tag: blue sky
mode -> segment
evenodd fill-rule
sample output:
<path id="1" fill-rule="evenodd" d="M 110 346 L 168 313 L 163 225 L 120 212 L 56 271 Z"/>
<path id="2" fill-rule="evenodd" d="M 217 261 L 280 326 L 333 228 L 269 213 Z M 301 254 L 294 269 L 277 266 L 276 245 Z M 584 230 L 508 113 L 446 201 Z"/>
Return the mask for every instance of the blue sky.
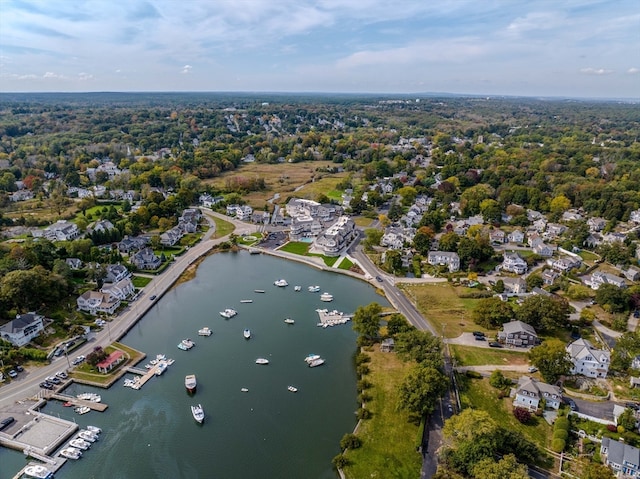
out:
<path id="1" fill-rule="evenodd" d="M 490 95 L 551 96 L 607 98 L 640 98 L 640 0 L 414 0 L 42 0 L 0 0 L 0 91 L 244 91 L 404 93 L 437 92 Z"/>

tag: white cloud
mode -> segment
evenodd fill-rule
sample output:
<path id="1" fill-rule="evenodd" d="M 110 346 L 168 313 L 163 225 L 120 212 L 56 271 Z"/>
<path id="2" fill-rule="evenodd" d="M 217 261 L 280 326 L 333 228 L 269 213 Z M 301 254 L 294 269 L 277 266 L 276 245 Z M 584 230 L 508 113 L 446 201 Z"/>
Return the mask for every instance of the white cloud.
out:
<path id="1" fill-rule="evenodd" d="M 191 71 L 193 67 L 192 66 L 187 64 L 182 67 L 182 69 L 181 73 L 184 74 L 189 74 Z"/>
<path id="2" fill-rule="evenodd" d="M 639 68 L 631 67 L 633 68 L 629 68 L 627 71 L 628 74 L 636 74 L 640 73 L 640 68 Z"/>
<path id="3" fill-rule="evenodd" d="M 65 79 L 66 77 L 64 75 L 55 73 L 53 72 L 45 72 L 45 74 L 43 76 L 44 79 Z"/>
<path id="4" fill-rule="evenodd" d="M 82 72 L 78 74 L 78 79 L 81 81 L 93 80 L 94 79 L 94 75 L 83 72 Z"/>
<path id="5" fill-rule="evenodd" d="M 597 68 L 587 67 L 589 68 L 584 68 L 580 69 L 580 72 L 584 74 L 595 75 L 605 75 L 613 73 L 613 70 L 603 69 L 605 68 L 601 68 L 595 69 Z"/>

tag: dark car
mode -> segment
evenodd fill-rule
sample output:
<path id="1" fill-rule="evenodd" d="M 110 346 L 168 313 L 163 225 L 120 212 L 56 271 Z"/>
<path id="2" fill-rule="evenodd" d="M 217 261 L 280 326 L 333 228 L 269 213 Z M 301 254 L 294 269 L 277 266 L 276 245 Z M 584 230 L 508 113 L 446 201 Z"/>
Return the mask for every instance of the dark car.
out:
<path id="1" fill-rule="evenodd" d="M 635 310 L 633 314 L 634 318 L 640 318 L 640 310 Z"/>
<path id="2" fill-rule="evenodd" d="M 55 386 L 47 381 L 44 382 L 42 382 L 38 385 L 42 388 L 47 389 L 51 389 Z"/>
<path id="3" fill-rule="evenodd" d="M 16 420 L 12 417 L 8 417 L 0 421 L 0 430 L 1 430 L 7 427 L 15 421 Z"/>
<path id="4" fill-rule="evenodd" d="M 630 409 L 636 410 L 640 409 L 640 404 L 635 402 L 626 402 L 625 405 L 626 408 L 632 408 Z"/>
<path id="5" fill-rule="evenodd" d="M 15 370 L 18 372 L 23 372 L 24 370 L 24 368 L 22 366 L 18 365 L 15 368 Z"/>
<path id="6" fill-rule="evenodd" d="M 501 344 L 498 342 L 490 342 L 489 345 L 489 347 L 496 348 L 502 348 L 502 344 Z"/>
<path id="7" fill-rule="evenodd" d="M 152 295 L 149 299 L 151 300 L 155 300 L 157 296 L 156 295 Z"/>
<path id="8" fill-rule="evenodd" d="M 477 341 L 486 341 L 486 337 L 484 335 L 482 336 L 474 335 L 474 339 Z"/>
<path id="9" fill-rule="evenodd" d="M 376 280 L 379 282 L 383 282 L 383 280 L 380 276 L 376 276 Z"/>
<path id="10" fill-rule="evenodd" d="M 569 398 L 565 398 L 567 404 L 570 408 L 572 411 L 576 411 L 578 409 L 577 405 L 574 400 Z"/>
<path id="11" fill-rule="evenodd" d="M 472 334 L 476 337 L 485 337 L 485 333 L 478 331 L 474 331 Z"/>

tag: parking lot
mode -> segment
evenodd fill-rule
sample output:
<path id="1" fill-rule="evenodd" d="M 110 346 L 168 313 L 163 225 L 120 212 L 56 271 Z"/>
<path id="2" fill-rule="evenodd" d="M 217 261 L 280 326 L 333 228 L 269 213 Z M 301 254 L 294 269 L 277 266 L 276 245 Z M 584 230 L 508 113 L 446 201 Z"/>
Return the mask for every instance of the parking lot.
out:
<path id="1" fill-rule="evenodd" d="M 287 241 L 287 236 L 284 232 L 276 231 L 268 234 L 268 236 L 262 240 L 259 244 L 260 247 L 267 249 L 276 249 L 282 245 Z"/>

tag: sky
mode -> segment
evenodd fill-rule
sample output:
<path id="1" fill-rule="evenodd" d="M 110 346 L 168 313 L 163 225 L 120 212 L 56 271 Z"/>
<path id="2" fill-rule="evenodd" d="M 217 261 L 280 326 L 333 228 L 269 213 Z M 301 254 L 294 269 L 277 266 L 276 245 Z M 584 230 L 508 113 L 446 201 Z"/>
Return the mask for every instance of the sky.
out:
<path id="1" fill-rule="evenodd" d="M 640 98 L 640 0 L 184 0 L 0 0 L 0 92 L 175 91 L 402 93 L 434 93 L 592 98 Z"/>

